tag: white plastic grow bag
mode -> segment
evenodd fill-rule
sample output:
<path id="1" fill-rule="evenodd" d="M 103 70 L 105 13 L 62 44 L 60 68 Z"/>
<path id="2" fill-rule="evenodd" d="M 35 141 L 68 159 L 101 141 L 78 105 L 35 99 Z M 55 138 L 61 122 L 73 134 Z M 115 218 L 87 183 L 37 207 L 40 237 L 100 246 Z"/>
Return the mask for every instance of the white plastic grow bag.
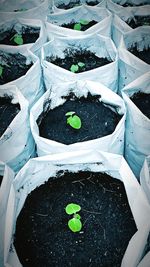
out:
<path id="1" fill-rule="evenodd" d="M 26 72 L 26 74 L 17 79 L 0 86 L 0 90 L 11 85 L 13 85 L 17 86 L 24 96 L 28 101 L 30 106 L 32 106 L 34 102 L 36 102 L 39 98 L 44 92 L 42 76 L 42 72 L 39 58 L 35 55 L 29 50 L 28 50 L 26 46 L 25 47 L 19 46 L 15 47 L 11 46 L 1 45 L 0 50 L 5 52 L 7 53 L 14 54 L 19 53 L 26 57 L 26 64 L 28 64 L 33 63 L 33 64 L 30 69 Z"/>
<path id="2" fill-rule="evenodd" d="M 124 139 L 125 121 L 126 113 L 124 103 L 120 97 L 116 94 L 101 84 L 89 81 L 80 81 L 76 82 L 59 84 L 55 86 L 52 86 L 51 90 L 49 90 L 40 98 L 31 110 L 30 118 L 31 130 L 36 144 L 38 157 L 40 156 L 57 153 L 61 153 L 69 151 L 77 151 L 81 149 L 85 150 L 90 149 L 100 149 L 100 150 L 118 154 L 123 154 L 124 148 Z M 113 133 L 104 137 L 91 140 L 87 141 L 79 142 L 72 144 L 68 145 L 55 141 L 44 138 L 39 136 L 39 129 L 36 121 L 43 111 L 46 111 L 48 109 L 53 109 L 58 106 L 63 104 L 66 100 L 61 97 L 68 96 L 71 91 L 78 97 L 82 96 L 86 97 L 89 92 L 93 95 L 99 95 L 100 99 L 103 103 L 108 105 L 110 104 L 112 109 L 119 113 L 117 114 L 123 115 L 121 119 L 115 129 Z"/>
<path id="3" fill-rule="evenodd" d="M 0 39 L 4 38 L 3 37 L 3 33 L 12 29 L 13 28 L 18 34 L 22 34 L 22 26 L 27 27 L 27 26 L 35 28 L 39 28 L 39 36 L 35 43 L 25 44 L 21 45 L 24 47 L 29 49 L 34 53 L 38 55 L 39 51 L 44 43 L 46 43 L 47 39 L 46 35 L 46 31 L 44 23 L 40 20 L 24 19 L 20 18 L 15 19 L 17 18 L 7 21 L 3 22 L 0 23 L 0 30 L 1 34 Z"/>
<path id="4" fill-rule="evenodd" d="M 51 8 L 53 13 L 57 13 L 62 11 L 65 10 L 67 10 L 63 8 L 59 8 L 60 5 L 64 4 L 64 0 L 52 0 Z M 65 5 L 67 5 L 71 2 L 72 3 L 74 3 L 73 9 L 74 8 L 78 6 L 84 5 L 88 5 L 88 2 L 95 2 L 95 0 L 78 0 L 80 1 L 72 0 L 74 1 L 70 0 L 65 0 Z M 108 0 L 98 0 L 99 3 L 93 6 L 98 7 L 106 7 L 106 1 Z"/>
<path id="5" fill-rule="evenodd" d="M 15 231 L 16 221 L 19 214 L 29 193 L 47 181 L 51 177 L 55 176 L 59 170 L 66 170 L 72 172 L 77 172 L 80 170 L 88 170 L 96 172 L 106 172 L 113 177 L 117 178 L 123 182 L 131 210 L 138 230 L 133 236 L 130 241 L 123 257 L 121 267 L 136 267 L 141 258 L 142 253 L 145 245 L 150 227 L 150 207 L 146 197 L 143 191 L 123 157 L 118 155 L 97 151 L 89 150 L 85 151 L 71 152 L 38 158 L 30 160 L 18 174 L 13 183 L 9 197 L 7 211 L 7 215 L 5 227 L 5 236 L 4 259 L 4 265 L 11 267 L 21 267 L 19 260 L 14 247 L 12 238 Z M 9 251 L 11 244 L 13 249 Z"/>
<path id="6" fill-rule="evenodd" d="M 150 153 L 150 119 L 143 114 L 130 98 L 133 94 L 138 92 L 149 93 L 150 95 L 150 72 L 147 73 L 141 76 L 125 87 L 123 88 L 122 95 L 126 105 L 127 111 L 126 121 L 125 142 L 125 157 L 128 163 L 135 174 L 139 179 L 140 172 L 145 158 L 145 157 L 149 155 Z"/>
<path id="7" fill-rule="evenodd" d="M 29 159 L 35 155 L 35 143 L 32 136 L 30 128 L 29 117 L 28 103 L 19 90 L 14 86 L 5 86 L 5 88 L 1 89 L 0 90 L 0 97 L 8 96 L 12 98 L 11 102 L 15 104 L 19 103 L 20 107 L 20 111 L 15 117 L 0 138 L 0 160 L 6 163 L 16 172 L 20 171 L 19 170 Z"/>
<path id="8" fill-rule="evenodd" d="M 119 11 L 121 12 L 117 12 L 117 16 L 116 14 L 114 14 L 112 26 L 112 38 L 115 43 L 115 44 L 118 48 L 121 38 L 121 36 L 125 34 L 125 33 L 130 31 L 131 29 L 132 31 L 132 27 L 131 27 L 125 22 L 127 21 L 131 21 L 129 20 L 134 19 L 135 16 L 149 16 L 150 12 L 150 5 L 149 8 L 146 6 L 141 6 L 140 8 L 136 7 L 133 7 L 129 9 L 124 9 L 124 8 Z M 144 24 L 143 26 L 139 26 L 141 27 L 145 27 Z M 145 26 L 147 27 L 150 27 L 150 26 Z M 141 30 L 142 32 L 142 29 Z"/>
<path id="9" fill-rule="evenodd" d="M 49 5 L 49 0 L 29 0 L 31 1 L 24 0 L 16 1 L 18 0 L 13 1 L 9 0 L 1 0 L 0 14 L 1 20 L 2 21 L 9 20 L 13 18 L 19 18 L 34 19 L 38 19 L 45 20 L 46 16 L 49 12 L 49 8 L 50 4 Z M 18 10 L 16 13 L 15 10 Z"/>
<path id="10" fill-rule="evenodd" d="M 66 36 L 71 37 L 94 33 L 98 33 L 106 36 L 111 37 L 111 24 L 112 16 L 110 12 L 105 8 L 92 7 L 85 5 L 68 10 L 62 11 L 57 13 L 49 14 L 47 17 L 47 22 L 46 24 L 47 34 L 50 41 L 52 37 L 54 35 Z M 98 22 L 96 24 L 84 31 L 70 29 L 65 27 L 61 27 L 62 24 L 67 24 L 73 22 L 78 24 L 81 19 L 91 22 L 90 21 L 94 20 Z"/>
<path id="11" fill-rule="evenodd" d="M 144 163 L 141 170 L 140 175 L 140 182 L 143 189 L 144 190 L 146 195 L 149 202 L 150 204 L 150 155 L 146 157 L 144 161 Z"/>
<path id="12" fill-rule="evenodd" d="M 119 91 L 121 91 L 123 87 L 130 83 L 143 74 L 149 71 L 150 71 L 150 65 L 145 62 L 134 55 L 127 50 L 129 48 L 135 45 L 138 47 L 139 51 L 141 51 L 145 48 L 148 48 L 150 45 L 150 27 L 144 26 L 143 26 L 126 33 L 122 36 L 120 44 L 118 48 L 119 60 Z"/>
<path id="13" fill-rule="evenodd" d="M 114 44 L 110 38 L 97 34 L 89 34 L 89 35 L 77 37 L 60 37 L 54 38 L 43 46 L 42 51 L 42 61 L 41 61 L 43 69 L 44 80 L 46 88 L 47 89 L 51 88 L 51 85 L 61 82 L 82 80 L 86 80 L 86 79 L 102 83 L 116 93 L 118 90 L 118 56 L 116 48 Z M 64 52 L 66 49 L 75 50 L 75 49 L 80 50 L 81 48 L 85 50 L 89 50 L 91 52 L 95 54 L 99 57 L 105 57 L 109 58 L 114 61 L 104 66 L 80 73 L 74 73 L 49 62 L 46 59 L 47 56 L 51 56 L 63 58 L 66 56 Z"/>
<path id="14" fill-rule="evenodd" d="M 140 3 L 141 4 L 143 4 L 144 2 L 145 5 L 150 4 L 150 0 L 106 0 L 107 2 L 107 7 L 112 13 L 117 14 L 121 12 L 119 11 L 123 11 L 125 13 L 129 11 L 130 10 L 134 9 L 135 7 L 133 6 L 129 7 L 131 6 L 124 7 L 121 5 L 126 4 L 131 4 L 137 6 L 138 9 L 139 7 L 139 5 L 141 9 Z"/>
<path id="15" fill-rule="evenodd" d="M 0 266 L 5 266 L 3 265 L 4 259 L 4 239 L 5 225 L 6 213 L 8 198 L 11 186 L 14 176 L 14 172 L 6 165 L 2 162 L 0 162 L 0 175 L 3 177 L 2 182 L 0 186 Z"/>

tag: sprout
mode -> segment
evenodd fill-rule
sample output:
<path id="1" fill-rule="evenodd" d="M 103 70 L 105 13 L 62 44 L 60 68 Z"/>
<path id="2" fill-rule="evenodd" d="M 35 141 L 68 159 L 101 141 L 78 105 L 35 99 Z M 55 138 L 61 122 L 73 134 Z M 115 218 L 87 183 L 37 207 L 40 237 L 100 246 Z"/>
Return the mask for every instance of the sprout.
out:
<path id="1" fill-rule="evenodd" d="M 13 38 L 13 40 L 16 44 L 21 45 L 23 44 L 23 39 L 21 34 L 16 34 L 9 40 L 12 40 Z"/>
<path id="2" fill-rule="evenodd" d="M 79 22 L 80 23 L 75 23 L 74 26 L 74 28 L 72 29 L 80 31 L 82 29 L 82 25 L 88 25 L 89 23 L 89 21 L 81 19 Z"/>
<path id="3" fill-rule="evenodd" d="M 84 67 L 85 65 L 85 63 L 81 62 L 79 62 L 76 64 L 71 65 L 70 70 L 71 72 L 76 73 L 79 69 Z"/>
<path id="4" fill-rule="evenodd" d="M 71 203 L 67 205 L 65 209 L 66 213 L 69 215 L 73 215 L 73 218 L 68 221 L 68 226 L 71 231 L 75 232 L 79 232 L 82 228 L 82 224 L 80 220 L 80 218 L 81 218 L 79 214 L 76 213 L 81 210 L 81 207 L 79 205 L 72 203 Z"/>
<path id="5" fill-rule="evenodd" d="M 69 111 L 71 112 L 67 112 L 65 115 L 65 116 L 69 116 L 67 119 L 67 124 L 69 124 L 72 128 L 76 129 L 80 129 L 81 127 L 81 118 L 80 120 L 79 116 L 75 115 L 75 112 L 74 111 Z"/>

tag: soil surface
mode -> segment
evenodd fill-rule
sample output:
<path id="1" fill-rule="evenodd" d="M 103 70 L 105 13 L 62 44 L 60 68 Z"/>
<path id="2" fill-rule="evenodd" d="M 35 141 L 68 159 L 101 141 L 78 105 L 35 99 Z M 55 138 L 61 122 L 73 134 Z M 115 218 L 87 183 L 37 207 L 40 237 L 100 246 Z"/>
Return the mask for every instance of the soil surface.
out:
<path id="1" fill-rule="evenodd" d="M 79 173 L 70 173 L 66 171 L 64 175 L 56 179 L 51 178 L 48 182 L 36 189 L 29 195 L 21 212 L 18 217 L 14 244 L 20 260 L 24 267 L 66 267 L 64 266 L 80 267 L 84 266 L 89 267 L 120 267 L 122 259 L 129 241 L 137 229 L 129 206 L 123 183 L 120 181 L 111 177 L 106 174 L 80 171 Z M 80 214 L 83 227 L 80 232 L 73 233 L 68 227 L 68 222 L 73 216 L 65 214 L 65 206 L 70 203 L 75 203 L 81 205 L 81 211 L 77 214 Z"/>
<path id="2" fill-rule="evenodd" d="M 3 178 L 3 176 L 0 176 L 0 185 L 1 185 Z"/>
<path id="3" fill-rule="evenodd" d="M 95 6 L 95 5 L 99 4 L 99 1 L 86 1 L 86 4 L 91 6 Z"/>
<path id="4" fill-rule="evenodd" d="M 96 22 L 98 21 L 93 20 L 91 21 L 86 25 L 81 25 L 81 30 L 79 31 L 84 31 L 93 26 L 98 23 Z M 73 29 L 74 29 L 74 25 L 77 23 L 80 23 L 78 22 L 72 22 L 68 24 L 62 24 L 61 26 L 66 28 Z"/>
<path id="5" fill-rule="evenodd" d="M 150 16 L 134 16 L 134 19 L 129 20 L 131 21 L 126 21 L 126 22 L 130 27 L 134 29 L 135 28 L 139 27 L 140 26 L 150 26 Z"/>
<path id="6" fill-rule="evenodd" d="M 101 57 L 101 58 L 95 55 L 95 54 L 88 50 L 74 50 L 70 51 L 66 50 L 65 52 L 64 50 L 65 56 L 65 58 L 53 57 L 46 56 L 46 60 L 65 69 L 70 70 L 71 66 L 74 64 L 78 64 L 78 62 L 81 62 L 85 64 L 85 66 L 79 69 L 76 73 L 79 73 L 93 69 L 103 66 L 112 62 L 111 59 L 109 59 Z"/>
<path id="7" fill-rule="evenodd" d="M 30 69 L 33 64 L 32 63 L 27 65 L 26 62 L 26 57 L 19 53 L 16 54 L 6 53 L 5 52 L 1 50 L 0 53 L 1 62 L 3 62 L 0 64 L 3 68 L 3 71 L 1 76 L 0 77 L 0 85 L 10 82 L 17 79 L 26 74 L 26 72 Z"/>
<path id="8" fill-rule="evenodd" d="M 140 109 L 142 113 L 150 119 L 150 94 L 147 94 L 140 92 L 136 93 L 131 97 L 131 99 L 136 106 Z"/>
<path id="9" fill-rule="evenodd" d="M 109 108 L 103 105 L 103 103 L 98 100 L 101 96 L 92 96 L 90 95 L 86 98 L 82 97 L 80 98 L 72 97 L 68 97 L 65 103 L 41 115 L 38 120 L 40 136 L 45 137 L 45 138 L 66 144 L 72 144 L 78 142 L 86 141 L 91 140 L 105 136 L 113 133 L 118 123 L 121 118 L 121 116 L 114 112 Z M 67 122 L 67 117 L 64 115 L 69 111 L 75 111 L 80 118 L 82 123 L 81 129 L 75 129 L 70 126 Z"/>
<path id="10" fill-rule="evenodd" d="M 18 33 L 14 28 L 13 26 L 9 31 L 2 32 L 2 29 L 1 31 L 0 44 L 12 45 L 13 46 L 18 46 L 14 41 L 13 35 L 14 36 L 16 34 L 21 34 L 23 39 L 23 44 L 34 43 L 35 43 L 38 38 L 39 38 L 40 28 L 30 27 L 29 26 L 27 27 L 23 26 L 22 29 L 22 31 Z"/>
<path id="11" fill-rule="evenodd" d="M 130 3 L 126 3 L 121 6 L 126 7 L 134 7 L 139 6 L 139 7 L 144 5 L 148 5 L 148 3 L 143 3 L 137 4 L 139 3 L 135 4 Z M 119 4 L 118 2 L 117 4 Z"/>
<path id="12" fill-rule="evenodd" d="M 129 51 L 137 57 L 142 60 L 148 64 L 150 64 L 150 47 L 146 48 L 145 48 L 141 51 L 139 51 L 136 45 L 134 46 L 133 46 L 127 50 Z"/>
<path id="13" fill-rule="evenodd" d="M 64 9 L 69 9 L 74 7 L 79 6 L 81 5 L 80 1 L 76 0 L 78 1 L 71 1 L 67 4 L 64 3 L 62 4 L 57 5 L 57 8 Z"/>
<path id="14" fill-rule="evenodd" d="M 8 127 L 17 114 L 19 113 L 20 109 L 20 105 L 18 104 L 12 104 L 11 102 L 11 98 L 7 97 L 0 97 L 0 136 L 2 136 L 2 135 Z"/>

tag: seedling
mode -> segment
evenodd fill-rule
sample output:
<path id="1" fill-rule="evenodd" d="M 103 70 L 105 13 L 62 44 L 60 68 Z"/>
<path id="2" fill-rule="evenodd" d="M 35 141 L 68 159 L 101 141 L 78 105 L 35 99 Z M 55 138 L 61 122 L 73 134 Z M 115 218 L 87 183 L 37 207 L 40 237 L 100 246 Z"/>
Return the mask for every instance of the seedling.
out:
<path id="1" fill-rule="evenodd" d="M 22 8 L 14 10 L 16 12 L 21 12 L 29 10 L 25 8 Z"/>
<path id="2" fill-rule="evenodd" d="M 65 115 L 65 116 L 69 116 L 67 119 L 67 124 L 69 124 L 72 128 L 76 129 L 80 129 L 81 127 L 81 120 L 79 116 L 75 115 L 75 112 L 73 111 L 69 111 L 71 112 L 67 112 Z"/>
<path id="3" fill-rule="evenodd" d="M 80 216 L 77 212 L 78 212 L 82 209 L 81 208 L 79 205 L 72 203 L 71 203 L 67 205 L 65 209 L 66 213 L 69 215 L 73 215 L 73 218 L 68 221 L 68 226 L 71 231 L 75 232 L 79 232 L 82 228 L 82 222 L 80 220 L 81 217 Z"/>
<path id="4" fill-rule="evenodd" d="M 84 67 L 85 65 L 85 63 L 81 62 L 79 62 L 76 64 L 71 65 L 70 70 L 71 72 L 76 73 L 79 69 Z"/>
<path id="5" fill-rule="evenodd" d="M 13 40 L 16 44 L 21 45 L 23 44 L 23 39 L 21 34 L 16 34 L 9 40 L 12 40 L 13 38 Z"/>
<path id="6" fill-rule="evenodd" d="M 4 68 L 1 64 L 0 66 L 0 76 L 2 79 L 3 70 Z"/>
<path id="7" fill-rule="evenodd" d="M 89 23 L 89 21 L 81 19 L 79 22 L 80 23 L 75 23 L 74 26 L 74 30 L 76 30 L 80 31 L 82 27 L 82 25 L 88 25 Z"/>

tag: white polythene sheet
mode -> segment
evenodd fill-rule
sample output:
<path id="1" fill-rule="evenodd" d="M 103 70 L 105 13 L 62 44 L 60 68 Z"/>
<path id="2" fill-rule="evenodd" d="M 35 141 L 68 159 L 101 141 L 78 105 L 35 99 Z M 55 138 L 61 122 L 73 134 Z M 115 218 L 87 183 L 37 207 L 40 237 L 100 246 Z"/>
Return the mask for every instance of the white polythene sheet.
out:
<path id="1" fill-rule="evenodd" d="M 144 26 L 131 30 L 123 35 L 121 39 L 120 44 L 118 48 L 119 60 L 119 91 L 121 91 L 126 85 L 130 83 L 143 74 L 149 71 L 150 71 L 150 65 L 137 57 L 127 50 L 130 48 L 135 45 L 136 45 L 138 50 L 141 51 L 145 48 L 148 48 L 150 44 L 150 27 Z"/>
<path id="2" fill-rule="evenodd" d="M 29 160 L 29 158 L 34 156 L 35 152 L 35 145 L 31 132 L 29 120 L 29 106 L 27 101 L 23 96 L 19 90 L 14 86 L 12 86 L 6 87 L 8 86 L 4 87 L 6 88 L 0 89 L 0 97 L 2 97 L 7 96 L 12 98 L 11 102 L 15 104 L 19 104 L 20 106 L 20 110 L 19 112 L 12 121 L 7 128 L 0 138 L 0 160 L 6 163 L 16 172 L 18 172 L 21 167 Z"/>
<path id="3" fill-rule="evenodd" d="M 3 265 L 4 259 L 4 241 L 5 223 L 6 215 L 7 203 L 10 190 L 13 179 L 15 175 L 14 174 L 14 173 L 7 165 L 0 161 L 0 166 L 3 167 L 3 171 L 1 172 L 0 173 L 1 176 L 3 177 L 2 182 L 0 186 L 0 266 L 5 266 Z"/>
<path id="4" fill-rule="evenodd" d="M 56 13 L 50 14 L 47 17 L 46 27 L 49 40 L 51 40 L 52 36 L 58 35 L 63 36 L 69 36 L 69 37 L 73 36 L 77 36 L 95 33 L 98 33 L 106 36 L 111 37 L 111 26 L 112 16 L 110 12 L 105 8 L 92 7 L 85 5 L 74 8 Z M 75 23 L 79 23 L 80 19 L 84 20 L 89 21 L 89 22 L 93 20 L 98 22 L 97 23 L 86 30 L 85 31 L 79 30 L 70 29 L 66 27 L 62 27 L 60 26 L 64 24 Z"/>
<path id="5" fill-rule="evenodd" d="M 46 88 L 47 89 L 51 88 L 51 85 L 60 82 L 83 80 L 90 80 L 102 83 L 116 93 L 118 90 L 118 56 L 116 48 L 114 44 L 110 38 L 97 34 L 90 34 L 85 36 L 73 37 L 56 37 L 44 45 L 42 49 L 42 61 L 41 61 L 43 69 L 44 80 Z M 65 58 L 65 50 L 69 48 L 69 51 L 79 50 L 81 49 L 89 51 L 93 53 L 98 57 L 105 57 L 112 60 L 112 62 L 103 66 L 87 71 L 79 73 L 74 73 L 70 71 L 60 67 L 46 60 L 46 56 L 52 56 L 61 58 Z"/>
<path id="6" fill-rule="evenodd" d="M 68 151 L 74 151 L 82 149 L 99 149 L 103 151 L 106 151 L 119 154 L 123 154 L 124 146 L 124 140 L 125 122 L 126 112 L 123 100 L 116 94 L 101 84 L 89 81 L 79 81 L 77 82 L 72 82 L 60 84 L 52 86 L 51 90 L 47 90 L 46 92 L 33 107 L 30 114 L 30 121 L 31 129 L 37 148 L 37 152 L 39 156 L 41 156 L 49 154 L 60 153 Z M 72 144 L 68 145 L 41 137 L 39 134 L 39 129 L 37 124 L 37 120 L 44 110 L 45 111 L 51 109 L 63 104 L 66 100 L 63 98 L 68 95 L 70 92 L 75 94 L 79 98 L 82 96 L 87 97 L 88 92 L 92 95 L 99 95 L 99 101 L 102 102 L 119 114 L 123 115 L 112 134 L 99 138 L 87 141 L 79 142 Z"/>
<path id="7" fill-rule="evenodd" d="M 140 110 L 133 102 L 130 98 L 132 96 L 139 91 L 145 93 L 150 94 L 150 72 L 147 72 L 147 73 L 141 76 L 125 87 L 123 88 L 122 95 L 126 105 L 127 111 L 126 121 L 125 140 L 125 157 L 128 163 L 137 177 L 139 178 L 141 169 L 145 158 L 147 156 L 150 154 L 150 119 L 140 111 Z"/>
<path id="8" fill-rule="evenodd" d="M 24 96 L 28 101 L 30 106 L 32 106 L 34 102 L 36 102 L 43 93 L 44 92 L 42 76 L 42 72 L 39 58 L 35 55 L 25 46 L 21 46 L 13 47 L 15 46 L 0 45 L 0 50 L 6 53 L 14 54 L 19 53 L 26 57 L 26 64 L 28 64 L 33 63 L 33 64 L 30 69 L 26 72 L 26 74 L 17 79 L 0 86 L 0 90 L 6 87 L 6 86 L 9 87 L 9 85 L 14 85 L 18 87 L 18 88 Z"/>
<path id="9" fill-rule="evenodd" d="M 5 266 L 15 267 L 19 267 L 23 266 L 19 262 L 14 246 L 11 242 L 15 229 L 17 217 L 20 212 L 29 193 L 33 190 L 46 182 L 51 177 L 55 177 L 58 171 L 65 170 L 72 172 L 77 172 L 80 170 L 88 170 L 96 172 L 106 172 L 113 177 L 118 179 L 123 182 L 131 210 L 138 230 L 131 239 L 129 243 L 126 251 L 123 257 L 121 267 L 136 267 L 140 260 L 144 249 L 150 227 L 150 207 L 146 197 L 141 187 L 123 157 L 118 155 L 97 151 L 90 150 L 84 151 L 69 152 L 61 154 L 51 155 L 39 158 L 31 159 L 21 170 L 16 177 L 11 188 L 8 202 L 5 232 L 5 247 L 4 252 Z M 11 244 L 13 249 L 9 250 Z"/>

